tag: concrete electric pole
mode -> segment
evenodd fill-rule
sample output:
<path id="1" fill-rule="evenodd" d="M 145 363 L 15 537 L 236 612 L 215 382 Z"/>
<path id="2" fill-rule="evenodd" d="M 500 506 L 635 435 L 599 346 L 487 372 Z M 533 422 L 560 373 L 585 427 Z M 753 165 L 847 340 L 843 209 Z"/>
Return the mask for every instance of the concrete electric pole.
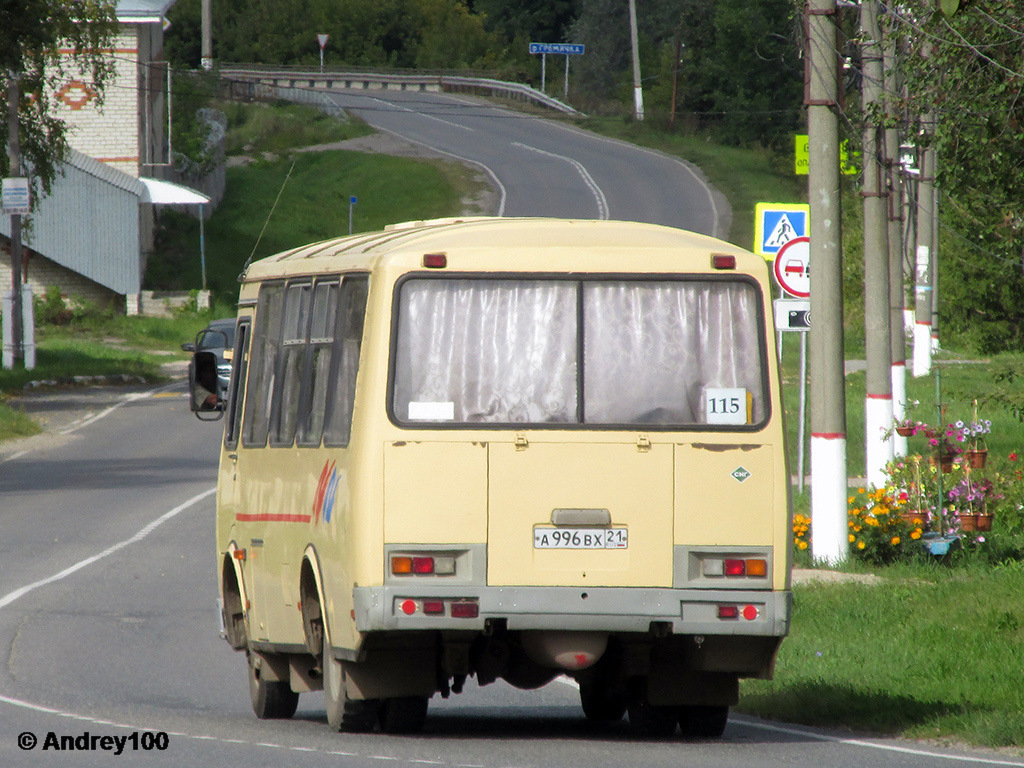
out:
<path id="1" fill-rule="evenodd" d="M 211 4 L 212 0 L 202 0 L 201 7 L 201 68 L 209 72 L 213 67 L 212 46 L 212 23 Z"/>
<path id="2" fill-rule="evenodd" d="M 811 423 L 810 455 L 812 472 L 811 513 L 813 523 L 812 554 L 816 561 L 834 564 L 845 560 L 848 552 L 846 438 L 841 242 L 839 133 L 836 110 L 838 106 L 838 49 L 835 0 L 808 0 L 806 25 L 807 31 L 806 68 L 809 150 L 808 196 L 810 207 L 810 295 L 812 323 L 809 331 Z"/>
<path id="3" fill-rule="evenodd" d="M 629 12 L 631 39 L 635 110 L 635 119 L 639 122 L 644 121 L 644 112 L 638 44 L 638 31 L 636 13 L 636 0 L 629 0 Z"/>
<path id="4" fill-rule="evenodd" d="M 893 424 L 891 352 L 888 226 L 888 199 L 885 175 L 883 133 L 878 123 L 882 111 L 883 67 L 877 0 L 861 0 L 861 21 L 862 100 L 865 122 L 863 134 L 863 237 L 866 375 L 865 418 L 865 447 L 867 482 L 878 489 L 885 484 L 885 468 L 893 456 L 893 445 L 886 433 L 891 433 Z"/>
<path id="5" fill-rule="evenodd" d="M 10 325 L 12 330 L 10 356 L 13 367 L 17 367 L 19 362 L 24 363 L 24 333 L 21 273 L 22 275 L 22 218 L 20 213 L 12 213 L 10 219 L 10 251 L 12 302 Z M 19 77 L 17 73 L 10 71 L 8 85 L 8 140 L 9 176 L 19 178 L 22 174 L 19 129 L 19 106 L 20 96 Z"/>
<path id="6" fill-rule="evenodd" d="M 915 291 L 915 324 L 913 340 L 913 376 L 920 377 L 930 373 L 932 362 L 933 271 L 935 267 L 935 255 L 933 249 L 933 235 L 935 151 L 928 145 L 923 152 L 917 198 L 917 237 Z M 922 118 L 922 133 L 927 138 L 931 137 L 935 114 L 930 113 Z"/>

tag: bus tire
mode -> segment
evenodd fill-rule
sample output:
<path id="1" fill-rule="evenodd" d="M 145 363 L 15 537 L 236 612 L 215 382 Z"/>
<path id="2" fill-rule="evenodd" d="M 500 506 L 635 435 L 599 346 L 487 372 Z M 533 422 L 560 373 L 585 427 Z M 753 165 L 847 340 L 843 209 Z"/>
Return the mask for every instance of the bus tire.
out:
<path id="1" fill-rule="evenodd" d="M 251 702 L 254 712 L 259 719 L 287 719 L 292 717 L 296 711 L 299 698 L 299 694 L 292 690 L 289 681 L 270 681 L 263 679 L 257 663 L 255 654 L 247 653 L 249 685 Z"/>
<path id="2" fill-rule="evenodd" d="M 728 719 L 729 706 L 723 705 L 684 705 L 679 708 L 678 716 L 683 737 L 693 739 L 717 739 L 723 735 Z"/>
<path id="3" fill-rule="evenodd" d="M 379 719 L 382 732 L 390 734 L 407 734 L 418 733 L 423 729 L 428 709 L 428 697 L 420 696 L 396 697 L 383 700 L 380 710 Z"/>
<path id="4" fill-rule="evenodd" d="M 332 646 L 329 629 L 326 628 L 321 663 L 324 697 L 328 724 L 332 730 L 364 733 L 372 731 L 377 721 L 380 702 L 372 699 L 357 700 L 348 698 L 345 672 L 343 663 L 334 658 L 331 650 Z"/>
<path id="5" fill-rule="evenodd" d="M 594 722 L 616 722 L 622 719 L 627 709 L 626 698 L 623 691 L 613 686 L 600 683 L 580 683 L 580 697 L 582 709 L 587 720 Z"/>
<path id="6" fill-rule="evenodd" d="M 630 692 L 627 708 L 630 725 L 640 736 L 655 738 L 666 738 L 674 735 L 678 721 L 678 708 L 674 706 L 656 705 L 650 703 L 647 696 L 646 678 L 635 681 Z"/>

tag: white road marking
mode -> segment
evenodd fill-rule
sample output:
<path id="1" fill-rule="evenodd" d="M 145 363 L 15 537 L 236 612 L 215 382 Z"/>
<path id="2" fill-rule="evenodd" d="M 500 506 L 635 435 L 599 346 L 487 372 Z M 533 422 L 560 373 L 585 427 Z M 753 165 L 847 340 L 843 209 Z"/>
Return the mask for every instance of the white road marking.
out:
<path id="1" fill-rule="evenodd" d="M 421 112 L 415 110 L 398 104 L 394 102 L 390 102 L 374 97 L 369 97 L 371 101 L 374 101 L 391 107 L 397 110 L 412 113 L 418 116 L 436 121 L 465 131 L 474 132 L 474 129 L 467 126 L 448 121 L 438 117 Z"/>
<path id="2" fill-rule="evenodd" d="M 573 165 L 591 191 L 596 201 L 598 209 L 598 218 L 604 220 L 609 219 L 609 210 L 607 200 L 603 192 L 583 165 L 573 158 L 549 152 L 515 141 L 513 145 L 547 156 L 562 160 Z"/>
<path id="3" fill-rule="evenodd" d="M 30 592 L 41 587 L 64 579 L 78 571 L 120 550 L 143 539 L 159 526 L 190 507 L 214 494 L 216 490 L 215 486 L 200 493 L 183 503 L 165 513 L 142 528 L 133 536 L 109 547 L 96 555 L 86 558 L 51 576 L 21 587 L 0 598 L 0 608 L 5 607 Z"/>
<path id="4" fill-rule="evenodd" d="M 861 747 L 891 752 L 988 765 L 1015 766 L 1024 766 L 1024 762 L 1004 760 L 986 757 L 945 754 L 930 750 L 879 743 L 858 739 L 827 735 L 801 728 L 790 726 L 785 726 L 751 720 L 741 717 L 730 716 L 730 720 L 744 726 L 791 735 L 795 735 L 848 746 Z"/>
<path id="5" fill-rule="evenodd" d="M 89 415 L 78 421 L 74 422 L 59 432 L 61 434 L 67 435 L 96 422 L 105 417 L 117 409 L 121 407 L 145 398 L 156 395 L 178 385 L 176 384 L 171 384 L 142 392 L 126 395 L 123 399 L 95 415 Z"/>
<path id="6" fill-rule="evenodd" d="M 550 124 L 568 131 L 580 134 L 591 139 L 615 144 L 646 153 L 660 158 L 669 160 L 683 167 L 705 191 L 711 207 L 714 220 L 711 236 L 723 238 L 728 234 L 720 231 L 722 224 L 718 207 L 711 187 L 693 168 L 690 164 L 680 158 L 662 152 L 614 138 L 601 136 L 581 129 L 575 126 L 555 121 L 545 121 Z"/>
<path id="7" fill-rule="evenodd" d="M 500 217 L 504 215 L 507 194 L 506 189 L 494 171 L 482 162 L 464 157 L 438 148 L 424 142 L 413 139 L 391 130 L 375 126 L 375 130 L 386 133 L 406 142 L 424 147 L 432 151 L 480 168 L 489 176 L 498 188 L 500 193 L 500 200 L 498 210 L 496 215 Z M 359 107 L 349 107 L 354 110 Z"/>

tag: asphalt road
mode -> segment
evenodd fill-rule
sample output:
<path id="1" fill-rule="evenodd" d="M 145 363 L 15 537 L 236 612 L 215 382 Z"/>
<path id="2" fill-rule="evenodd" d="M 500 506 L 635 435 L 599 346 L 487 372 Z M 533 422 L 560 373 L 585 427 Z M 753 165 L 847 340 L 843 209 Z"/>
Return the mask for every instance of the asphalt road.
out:
<path id="1" fill-rule="evenodd" d="M 565 218 L 616 219 L 658 223 L 721 237 L 727 234 L 731 215 L 728 203 L 693 165 L 653 151 L 583 131 L 557 119 L 544 119 L 498 106 L 472 96 L 435 93 L 338 90 L 326 95 L 335 104 L 356 113 L 372 126 L 445 155 L 469 162 L 485 171 L 499 192 L 499 214 L 509 216 L 552 216 Z"/>
<path id="2" fill-rule="evenodd" d="M 413 737 L 336 734 L 327 729 L 321 694 L 303 694 L 293 721 L 258 721 L 250 711 L 244 659 L 218 637 L 213 526 L 215 470 L 222 422 L 200 423 L 189 413 L 182 382 L 163 388 L 84 388 L 32 395 L 23 402 L 28 411 L 47 424 L 47 434 L 0 446 L 0 712 L 0 767 L 29 766 L 309 766 L 441 766 L 451 768 L 752 767 L 835 768 L 1023 765 L 1024 761 L 981 751 L 950 750 L 908 742 L 861 738 L 733 716 L 720 742 L 647 741 L 635 738 L 626 723 L 597 727 L 584 721 L 574 685 L 562 678 L 536 692 L 522 692 L 500 683 L 432 703 L 424 734 Z M 506 214 L 600 215 L 602 196 L 610 216 L 688 225 L 689 217 L 711 232 L 718 217 L 709 192 L 698 183 L 688 194 L 676 189 L 689 170 L 644 151 L 618 159 L 622 146 L 489 107 L 465 107 L 460 96 L 443 116 L 436 104 L 451 97 L 416 98 L 366 115 L 410 139 L 480 157 L 506 191 Z M 583 147 L 571 155 L 576 164 L 536 152 L 567 157 L 574 141 Z M 629 192 L 646 185 L 629 176 L 649 173 L 648 192 Z M 534 169 L 524 167 L 529 158 L 544 158 Z M 430 114 L 415 111 L 423 103 L 431 104 Z M 646 171 L 646 159 L 664 168 Z M 465 123 L 465 131 L 440 121 Z"/>
<path id="3" fill-rule="evenodd" d="M 833 768 L 1024 765 L 1024 761 L 983 751 L 948 750 L 909 742 L 869 739 L 733 716 L 720 742 L 651 741 L 636 739 L 626 723 L 597 727 L 584 721 L 573 683 L 563 678 L 538 691 L 522 692 L 501 683 L 432 702 L 425 732 L 417 737 L 335 734 L 327 728 L 321 694 L 304 694 L 292 721 L 258 721 L 249 706 L 244 659 L 218 637 L 213 531 L 215 464 L 222 423 L 201 423 L 190 414 L 181 383 L 158 389 L 80 389 L 31 396 L 24 405 L 49 423 L 47 434 L 0 447 L 0 644 L 5 662 L 0 668 L 0 766 L 106 766 L 117 764 L 144 766 L 442 766 L 446 768 L 567 768 L 571 766 L 667 768 L 671 766 Z"/>

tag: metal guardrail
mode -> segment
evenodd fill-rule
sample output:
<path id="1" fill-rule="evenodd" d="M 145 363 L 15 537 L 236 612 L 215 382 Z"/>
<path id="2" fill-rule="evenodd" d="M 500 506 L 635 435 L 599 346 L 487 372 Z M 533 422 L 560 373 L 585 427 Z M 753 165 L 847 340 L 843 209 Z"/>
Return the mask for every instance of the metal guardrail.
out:
<path id="1" fill-rule="evenodd" d="M 228 66 L 219 68 L 221 77 L 229 81 L 232 95 L 271 96 L 276 95 L 276 91 L 259 92 L 259 85 L 274 89 L 284 88 L 319 91 L 338 89 L 415 91 L 424 92 L 467 92 L 528 102 L 571 115 L 582 115 L 579 111 L 559 100 L 524 84 L 485 78 L 438 74 L 393 74 L 374 72 L 303 72 L 292 70 L 272 70 L 253 67 Z"/>

